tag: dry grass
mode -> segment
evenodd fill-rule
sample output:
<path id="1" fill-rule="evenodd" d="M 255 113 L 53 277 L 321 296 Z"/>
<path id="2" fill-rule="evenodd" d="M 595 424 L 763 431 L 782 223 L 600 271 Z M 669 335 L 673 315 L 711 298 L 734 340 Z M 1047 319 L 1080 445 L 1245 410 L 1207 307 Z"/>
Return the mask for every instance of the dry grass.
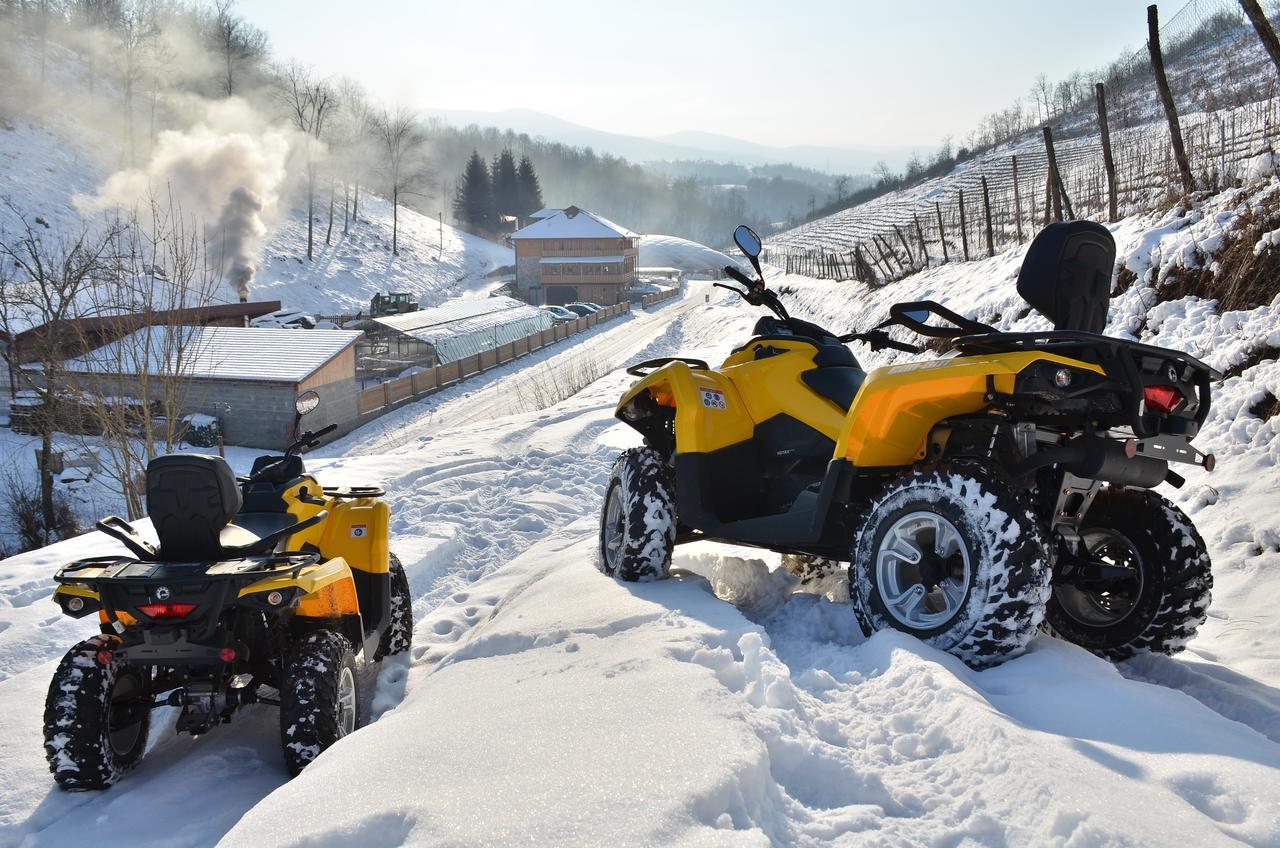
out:
<path id="1" fill-rule="evenodd" d="M 1249 411 L 1251 415 L 1259 418 L 1265 422 L 1280 414 L 1280 399 L 1270 392 L 1266 392 L 1263 398 L 1250 407 Z"/>
<path id="2" fill-rule="evenodd" d="M 608 373 L 610 369 L 593 358 L 580 358 L 567 368 L 557 369 L 542 367 L 531 369 L 531 373 L 517 383 L 514 390 L 517 406 L 521 411 L 530 412 L 545 409 L 571 397 Z"/>
<path id="3" fill-rule="evenodd" d="M 1227 235 L 1222 248 L 1213 257 L 1217 272 L 1207 267 L 1173 270 L 1160 282 L 1157 292 L 1160 301 L 1174 300 L 1190 295 L 1217 300 L 1219 311 L 1247 310 L 1270 304 L 1280 291 L 1280 247 L 1268 246 L 1255 256 L 1254 246 L 1264 234 L 1280 228 L 1280 198 L 1270 196 L 1260 210 L 1249 210 L 1237 219 L 1235 228 Z"/>

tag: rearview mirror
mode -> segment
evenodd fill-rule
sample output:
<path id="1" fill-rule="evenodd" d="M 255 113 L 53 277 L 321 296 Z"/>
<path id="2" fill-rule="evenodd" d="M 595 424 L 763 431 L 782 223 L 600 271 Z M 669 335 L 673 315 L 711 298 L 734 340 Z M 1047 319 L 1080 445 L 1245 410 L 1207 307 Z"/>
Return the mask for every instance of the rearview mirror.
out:
<path id="1" fill-rule="evenodd" d="M 295 408 L 298 416 L 303 416 L 313 411 L 318 407 L 320 400 L 318 393 L 313 390 L 307 390 L 298 395 L 295 401 Z"/>
<path id="2" fill-rule="evenodd" d="M 739 225 L 734 232 L 734 241 L 743 253 L 754 260 L 758 258 L 762 249 L 762 243 L 759 237 L 751 228 L 744 225 Z"/>

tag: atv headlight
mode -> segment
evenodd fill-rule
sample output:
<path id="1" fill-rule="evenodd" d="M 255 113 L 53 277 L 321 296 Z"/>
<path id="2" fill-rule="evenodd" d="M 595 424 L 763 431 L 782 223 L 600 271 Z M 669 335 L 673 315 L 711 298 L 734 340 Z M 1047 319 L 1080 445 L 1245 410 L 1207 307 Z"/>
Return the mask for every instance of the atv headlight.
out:
<path id="1" fill-rule="evenodd" d="M 1053 382 L 1055 386 L 1061 389 L 1066 389 L 1070 387 L 1073 381 L 1073 376 L 1072 371 L 1068 368 L 1063 367 L 1056 370 L 1053 376 Z"/>

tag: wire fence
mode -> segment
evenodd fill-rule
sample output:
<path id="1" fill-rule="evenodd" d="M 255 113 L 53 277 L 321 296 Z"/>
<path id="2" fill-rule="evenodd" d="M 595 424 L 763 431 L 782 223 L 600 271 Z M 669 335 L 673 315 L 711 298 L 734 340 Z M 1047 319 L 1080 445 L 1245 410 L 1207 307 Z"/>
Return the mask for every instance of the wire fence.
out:
<path id="1" fill-rule="evenodd" d="M 1093 87 L 1051 121 L 1052 151 L 1039 127 L 956 166 L 949 174 L 866 202 L 769 238 L 765 259 L 789 271 L 822 278 L 882 283 L 945 262 L 983 258 L 1029 240 L 1042 227 L 1057 217 L 1050 156 L 1056 161 L 1065 216 L 1108 221 L 1111 201 L 1097 99 Z M 1261 155 L 1272 153 L 1280 139 L 1280 76 L 1237 0 L 1191 0 L 1159 28 L 1166 71 L 1197 190 L 1214 191 L 1244 182 L 1252 165 Z M 1144 47 L 1096 74 L 1102 84 L 1115 177 L 1115 212 L 1121 217 L 1168 206 L 1184 193 L 1148 49 Z M 1263 4 L 1273 25 L 1280 16 L 1280 0 Z"/>

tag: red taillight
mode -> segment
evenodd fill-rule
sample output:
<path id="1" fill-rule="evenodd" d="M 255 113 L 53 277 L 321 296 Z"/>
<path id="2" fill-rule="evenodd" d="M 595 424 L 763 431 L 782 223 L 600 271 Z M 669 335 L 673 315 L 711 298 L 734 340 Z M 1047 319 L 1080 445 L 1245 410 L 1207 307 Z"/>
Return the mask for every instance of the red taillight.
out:
<path id="1" fill-rule="evenodd" d="M 237 654 L 234 648 L 225 647 L 220 650 L 219 655 L 220 660 L 224 663 L 229 663 L 235 661 Z"/>
<path id="2" fill-rule="evenodd" d="M 196 609 L 197 604 L 185 603 L 155 603 L 139 606 L 137 610 L 152 619 L 169 619 L 184 618 Z"/>
<path id="3" fill-rule="evenodd" d="M 1157 411 L 1168 414 L 1173 412 L 1184 400 L 1183 396 L 1175 387 L 1164 385 L 1145 386 L 1144 393 L 1144 398 L 1148 408 Z"/>

